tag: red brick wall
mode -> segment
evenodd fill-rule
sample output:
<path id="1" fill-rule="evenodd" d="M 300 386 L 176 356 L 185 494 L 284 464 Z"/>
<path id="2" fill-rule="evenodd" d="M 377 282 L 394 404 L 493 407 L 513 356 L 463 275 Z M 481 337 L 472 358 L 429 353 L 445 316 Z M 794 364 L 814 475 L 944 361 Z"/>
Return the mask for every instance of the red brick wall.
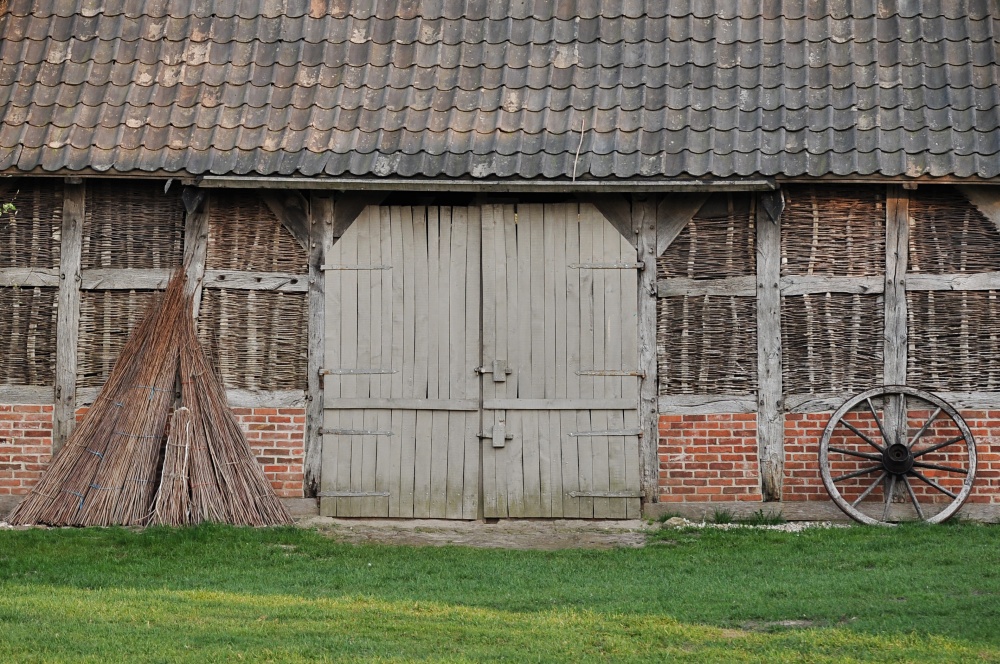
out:
<path id="1" fill-rule="evenodd" d="M 248 442 L 279 497 L 303 497 L 305 411 L 301 408 L 233 408 L 237 420 L 247 436 Z M 0 495 L 25 495 L 38 480 L 50 461 L 53 406 L 49 405 L 0 405 Z M 77 411 L 77 420 L 81 420 L 86 408 Z"/>
<path id="2" fill-rule="evenodd" d="M 710 415 L 661 415 L 659 419 L 659 442 L 658 446 L 660 495 L 660 502 L 761 501 L 757 454 L 756 414 L 714 414 Z"/>
<path id="3" fill-rule="evenodd" d="M 53 410 L 53 405 L 0 405 L 0 495 L 22 495 L 28 493 L 41 476 L 51 457 L 51 437 Z"/>
<path id="4" fill-rule="evenodd" d="M 305 410 L 301 408 L 259 408 L 233 408 L 234 413 L 252 449 L 279 497 L 303 497 L 304 471 Z"/>
<path id="5" fill-rule="evenodd" d="M 659 419 L 659 477 L 661 502 L 754 501 L 761 500 L 757 462 L 756 415 L 722 414 L 718 415 L 661 415 Z M 810 413 L 785 415 L 785 469 L 782 498 L 786 501 L 828 501 L 829 497 L 820 477 L 818 458 L 819 439 L 832 413 Z M 963 415 L 977 441 L 978 469 L 976 482 L 968 502 L 1000 503 L 1000 411 L 963 411 Z M 921 498 L 949 501 L 946 497 L 925 486 L 914 486 Z M 952 434 L 936 433 L 932 428 L 924 438 L 933 443 L 935 434 L 942 439 Z M 912 417 L 927 419 L 928 413 L 913 413 Z M 840 472 L 849 472 L 848 463 L 841 462 Z M 873 426 L 858 420 L 855 425 L 863 428 Z M 955 458 L 956 465 L 964 465 L 963 460 Z M 916 429 L 922 421 L 910 424 Z"/>

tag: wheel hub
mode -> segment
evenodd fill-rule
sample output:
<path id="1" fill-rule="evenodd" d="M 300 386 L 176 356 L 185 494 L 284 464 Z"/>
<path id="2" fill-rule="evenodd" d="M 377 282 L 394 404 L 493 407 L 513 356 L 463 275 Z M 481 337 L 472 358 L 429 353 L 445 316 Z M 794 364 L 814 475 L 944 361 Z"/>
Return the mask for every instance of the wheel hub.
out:
<path id="1" fill-rule="evenodd" d="M 883 454 L 882 464 L 887 472 L 897 475 L 904 475 L 912 469 L 914 463 L 914 459 L 910 449 L 905 445 L 900 443 L 896 443 L 889 446 Z"/>

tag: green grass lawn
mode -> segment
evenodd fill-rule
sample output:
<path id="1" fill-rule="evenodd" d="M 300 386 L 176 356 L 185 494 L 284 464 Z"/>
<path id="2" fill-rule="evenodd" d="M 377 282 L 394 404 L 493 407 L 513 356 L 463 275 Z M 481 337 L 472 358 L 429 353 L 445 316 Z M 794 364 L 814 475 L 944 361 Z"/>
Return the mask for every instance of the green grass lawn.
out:
<path id="1" fill-rule="evenodd" d="M 424 548 L 342 545 L 307 530 L 262 530 L 210 527 L 183 530 L 153 529 L 140 533 L 117 529 L 0 531 L 0 661 L 410 661 L 415 660 L 498 661 L 1000 661 L 1000 528 L 965 524 L 957 526 L 813 530 L 798 534 L 746 530 L 671 533 L 671 541 L 638 550 L 535 552 L 457 548 Z"/>

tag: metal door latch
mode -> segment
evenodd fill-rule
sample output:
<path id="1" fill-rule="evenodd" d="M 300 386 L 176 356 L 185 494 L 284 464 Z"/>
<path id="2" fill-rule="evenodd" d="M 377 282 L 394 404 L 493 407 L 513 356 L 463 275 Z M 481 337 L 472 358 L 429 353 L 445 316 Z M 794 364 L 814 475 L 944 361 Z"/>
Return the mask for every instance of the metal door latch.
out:
<path id="1" fill-rule="evenodd" d="M 484 374 L 493 373 L 493 382 L 505 382 L 507 375 L 512 373 L 512 370 L 506 360 L 500 359 L 492 361 L 492 367 L 484 366 L 478 367 L 474 370 L 478 374 Z"/>
<path id="2" fill-rule="evenodd" d="M 493 427 L 491 431 L 485 431 L 478 434 L 478 438 L 492 439 L 492 446 L 495 448 L 501 448 L 505 446 L 505 440 L 511 440 L 514 438 L 513 434 L 507 433 L 505 431 L 504 423 L 499 423 Z"/>

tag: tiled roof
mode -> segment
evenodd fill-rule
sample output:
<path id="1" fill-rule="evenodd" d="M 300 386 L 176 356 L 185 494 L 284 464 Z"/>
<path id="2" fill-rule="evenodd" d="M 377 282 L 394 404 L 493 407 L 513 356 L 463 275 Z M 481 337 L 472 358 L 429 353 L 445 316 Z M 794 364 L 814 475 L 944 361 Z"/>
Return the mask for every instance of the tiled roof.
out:
<path id="1" fill-rule="evenodd" d="M 996 177 L 1000 172 L 1000 87 L 998 65 L 1000 17 L 992 0 L 411 0 L 364 2 L 346 0 L 6 0 L 7 11 L 0 20 L 0 169 L 101 170 L 259 175 L 592 178 L 847 175 Z"/>

